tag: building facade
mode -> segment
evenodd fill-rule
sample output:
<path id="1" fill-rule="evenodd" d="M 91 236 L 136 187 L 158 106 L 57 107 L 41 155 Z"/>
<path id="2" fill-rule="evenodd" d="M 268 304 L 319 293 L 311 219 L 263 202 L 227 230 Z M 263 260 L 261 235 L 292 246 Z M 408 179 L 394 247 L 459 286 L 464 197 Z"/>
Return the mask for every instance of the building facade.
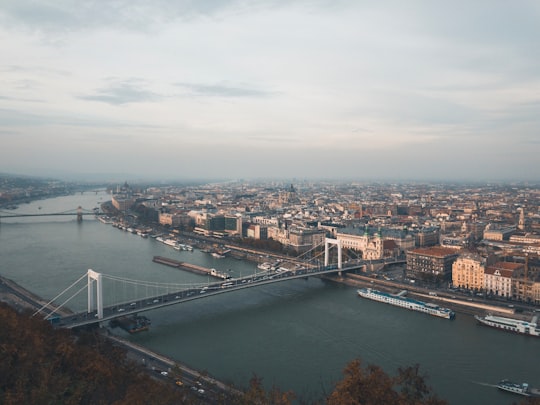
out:
<path id="1" fill-rule="evenodd" d="M 486 259 L 478 255 L 470 254 L 464 254 L 466 255 L 461 255 L 456 259 L 452 265 L 452 285 L 455 287 L 481 291 L 485 288 L 485 279 Z"/>
<path id="2" fill-rule="evenodd" d="M 489 226 L 487 226 L 484 231 L 483 238 L 489 240 L 494 240 L 499 241 L 508 240 L 515 231 L 517 229 L 514 227 L 510 227 L 492 228 Z"/>
<path id="3" fill-rule="evenodd" d="M 417 247 L 425 247 L 438 245 L 440 237 L 440 232 L 439 228 L 435 227 L 427 227 L 429 228 L 424 228 L 415 233 L 415 243 Z"/>
<path id="4" fill-rule="evenodd" d="M 512 275 L 512 298 L 519 301 L 536 304 L 540 303 L 540 276 L 538 273 L 529 271 L 532 270 L 526 266 L 529 265 L 523 264 L 515 269 Z"/>
<path id="5" fill-rule="evenodd" d="M 350 249 L 362 252 L 362 258 L 365 260 L 376 260 L 384 257 L 384 246 L 380 231 L 373 236 L 369 235 L 367 227 L 363 235 L 358 235 L 342 233 L 337 233 L 336 238 L 341 244 L 342 248 Z"/>
<path id="6" fill-rule="evenodd" d="M 198 213 L 196 220 L 196 227 L 194 232 L 208 236 L 213 235 L 215 236 L 220 235 L 242 235 L 242 216 L 227 215 L 208 213 Z"/>
<path id="7" fill-rule="evenodd" d="M 430 247 L 426 248 L 419 248 L 411 250 L 406 253 L 406 275 L 410 278 L 436 282 L 440 281 L 451 280 L 452 276 L 452 265 L 459 255 L 454 249 L 439 247 Z"/>
<path id="8" fill-rule="evenodd" d="M 514 271 L 520 268 L 523 268 L 523 265 L 518 263 L 502 262 L 498 262 L 486 267 L 485 272 L 485 289 L 488 294 L 506 298 L 511 298 L 513 295 L 513 279 Z"/>

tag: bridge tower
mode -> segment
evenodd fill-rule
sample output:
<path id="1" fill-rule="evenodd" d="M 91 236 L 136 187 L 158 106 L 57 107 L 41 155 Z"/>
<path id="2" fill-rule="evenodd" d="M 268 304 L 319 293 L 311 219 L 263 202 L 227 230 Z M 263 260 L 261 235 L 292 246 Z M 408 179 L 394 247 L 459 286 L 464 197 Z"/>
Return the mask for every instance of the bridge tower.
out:
<path id="1" fill-rule="evenodd" d="M 81 223 L 83 219 L 82 208 L 81 206 L 78 206 L 77 211 L 77 222 Z"/>
<path id="2" fill-rule="evenodd" d="M 103 302 L 102 279 L 102 275 L 90 269 L 89 269 L 87 273 L 88 285 L 88 314 L 96 309 L 97 309 L 97 319 L 103 319 Z M 96 286 L 96 295 L 94 295 L 94 281 Z M 96 300 L 97 302 L 97 308 L 96 307 Z"/>
<path id="3" fill-rule="evenodd" d="M 325 238 L 325 254 L 324 265 L 328 267 L 329 255 L 329 244 L 332 244 L 337 245 L 338 249 L 338 269 L 342 269 L 342 250 L 341 241 L 337 239 L 335 239 Z"/>

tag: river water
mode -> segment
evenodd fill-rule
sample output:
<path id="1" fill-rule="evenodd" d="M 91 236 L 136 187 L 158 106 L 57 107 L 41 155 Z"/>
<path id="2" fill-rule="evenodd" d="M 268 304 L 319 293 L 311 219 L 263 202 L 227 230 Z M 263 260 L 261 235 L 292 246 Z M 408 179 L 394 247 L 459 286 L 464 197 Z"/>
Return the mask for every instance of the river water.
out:
<path id="1" fill-rule="evenodd" d="M 453 322 L 363 299 L 357 296 L 354 288 L 315 279 L 289 281 L 206 298 L 145 313 L 153 322 L 150 331 L 130 336 L 114 330 L 133 341 L 197 369 L 206 371 L 218 379 L 244 387 L 255 372 L 269 388 L 273 383 L 283 390 L 293 390 L 304 399 L 321 399 L 341 377 L 341 370 L 354 358 L 360 358 L 364 365 L 375 363 L 394 376 L 399 368 L 418 363 L 437 395 L 453 404 L 506 405 L 521 399 L 498 390 L 492 386 L 502 378 L 528 382 L 533 386 L 540 387 L 540 339 L 509 334 L 477 325 L 471 315 L 458 314 Z M 91 268 L 97 272 L 131 279 L 183 284 L 207 282 L 207 277 L 185 272 L 152 262 L 152 256 L 160 255 L 229 272 L 234 276 L 246 275 L 257 271 L 255 264 L 228 258 L 216 259 L 203 252 L 178 252 L 150 238 L 144 239 L 86 216 L 80 225 L 73 217 L 43 217 L 3 219 L 0 225 L 0 273 L 46 299 L 53 298 Z M 13 212 L 36 213 L 62 212 L 80 206 L 90 210 L 110 198 L 104 193 L 87 192 L 80 194 L 38 201 L 23 205 Z M 131 292 L 115 286 L 113 291 L 105 291 L 106 300 L 119 299 Z M 86 297 L 84 292 L 68 303 L 73 310 L 84 310 Z"/>

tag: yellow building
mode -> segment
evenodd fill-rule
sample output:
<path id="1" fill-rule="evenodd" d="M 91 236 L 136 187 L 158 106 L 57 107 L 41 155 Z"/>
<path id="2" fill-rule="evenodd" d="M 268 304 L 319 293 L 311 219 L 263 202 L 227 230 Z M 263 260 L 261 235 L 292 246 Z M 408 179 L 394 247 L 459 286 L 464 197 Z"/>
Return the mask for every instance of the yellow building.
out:
<path id="1" fill-rule="evenodd" d="M 517 263 L 511 263 L 516 265 L 515 269 L 512 275 L 512 298 L 525 302 L 537 304 L 540 302 L 540 274 L 535 271 L 526 271 L 526 265 Z"/>
<path id="2" fill-rule="evenodd" d="M 535 281 L 533 284 L 531 291 L 531 299 L 533 303 L 537 305 L 540 304 L 540 281 Z"/>
<path id="3" fill-rule="evenodd" d="M 454 262 L 452 266 L 452 283 L 454 287 L 464 288 L 471 290 L 481 290 L 485 288 L 485 277 L 486 259 L 478 255 L 472 254 L 465 254 L 459 256 Z"/>

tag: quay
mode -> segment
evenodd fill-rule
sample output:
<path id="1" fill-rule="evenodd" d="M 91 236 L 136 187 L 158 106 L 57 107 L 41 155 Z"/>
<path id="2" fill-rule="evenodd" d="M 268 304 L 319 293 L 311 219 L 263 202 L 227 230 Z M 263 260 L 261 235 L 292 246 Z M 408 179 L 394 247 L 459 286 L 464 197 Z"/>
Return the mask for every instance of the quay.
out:
<path id="1" fill-rule="evenodd" d="M 168 258 L 161 256 L 154 256 L 152 260 L 153 262 L 188 271 L 197 274 L 206 275 L 217 278 L 222 279 L 227 279 L 228 276 L 226 274 L 216 271 L 216 269 L 211 269 L 201 266 Z"/>

